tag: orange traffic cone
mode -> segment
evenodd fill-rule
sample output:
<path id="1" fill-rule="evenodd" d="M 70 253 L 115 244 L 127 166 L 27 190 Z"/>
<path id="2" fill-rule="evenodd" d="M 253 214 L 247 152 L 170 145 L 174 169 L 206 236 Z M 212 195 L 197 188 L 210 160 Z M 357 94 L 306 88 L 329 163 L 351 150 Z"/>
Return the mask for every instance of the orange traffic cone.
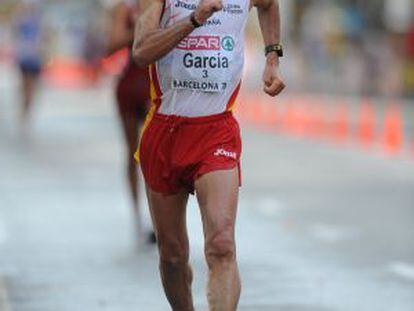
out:
<path id="1" fill-rule="evenodd" d="M 326 134 L 326 128 L 327 130 L 326 121 L 326 112 L 325 110 L 326 108 L 324 104 L 320 102 L 316 103 L 314 103 L 312 111 L 313 117 L 312 115 L 313 121 L 312 119 L 313 126 L 312 135 L 316 138 L 324 138 Z"/>
<path id="2" fill-rule="evenodd" d="M 295 135 L 297 132 L 297 122 L 298 124 L 297 115 L 297 102 L 293 101 L 290 101 L 287 107 L 286 116 L 286 123 L 287 131 L 290 133 L 288 134 Z"/>
<path id="3" fill-rule="evenodd" d="M 262 97 L 260 100 L 260 103 L 262 107 L 262 113 L 260 122 L 260 126 L 266 129 L 268 129 L 272 124 L 271 125 L 272 122 L 270 114 L 271 110 L 271 106 L 274 104 L 273 102 Z"/>
<path id="4" fill-rule="evenodd" d="M 318 118 L 314 108 L 314 103 L 309 101 L 305 103 L 306 108 L 305 112 L 306 118 L 305 116 L 306 122 L 306 136 L 310 137 L 311 138 L 317 136 L 317 120 Z"/>
<path id="5" fill-rule="evenodd" d="M 259 126 L 263 125 L 263 121 L 265 113 L 265 105 L 261 99 L 260 101 L 260 97 L 254 97 L 252 102 L 254 106 L 253 115 L 253 123 L 255 126 Z"/>
<path id="6" fill-rule="evenodd" d="M 375 118 L 376 120 L 375 114 L 374 107 L 372 103 L 368 101 L 363 101 L 360 107 L 360 111 L 358 129 L 358 140 L 362 147 L 369 148 L 373 145 L 375 138 L 376 123 Z"/>
<path id="7" fill-rule="evenodd" d="M 290 101 L 286 101 L 283 105 L 282 119 L 281 130 L 287 133 L 291 133 L 293 125 L 293 117 L 292 102 Z"/>
<path id="8" fill-rule="evenodd" d="M 303 131 L 303 136 L 308 137 L 312 136 L 313 124 L 314 124 L 313 115 L 311 110 L 311 106 L 309 102 L 307 102 L 303 101 L 302 103 L 301 101 L 302 111 L 302 118 L 304 133 Z"/>
<path id="9" fill-rule="evenodd" d="M 252 124 L 254 120 L 255 108 L 254 102 L 252 101 L 252 97 L 248 96 L 247 96 L 245 100 L 244 110 L 245 112 L 245 119 L 246 123 L 250 125 Z"/>
<path id="10" fill-rule="evenodd" d="M 332 136 L 331 136 L 334 142 L 338 143 L 342 143 L 346 142 L 349 138 L 350 130 L 350 121 L 348 104 L 346 103 L 341 103 L 336 106 L 336 107 L 333 118 Z"/>
<path id="11" fill-rule="evenodd" d="M 269 128 L 273 128 L 276 127 L 277 124 L 279 119 L 277 107 L 277 103 L 275 102 L 270 102 L 270 100 L 267 104 L 266 114 L 265 119 L 265 123 Z"/>
<path id="12" fill-rule="evenodd" d="M 306 136 L 307 126 L 307 119 L 306 108 L 303 102 L 298 102 L 296 106 L 295 117 L 296 122 L 296 126 L 295 130 L 297 135 L 302 136 Z"/>
<path id="13" fill-rule="evenodd" d="M 384 151 L 389 155 L 393 155 L 397 154 L 401 152 L 403 147 L 403 141 L 404 137 L 403 132 L 403 123 L 401 114 L 400 107 L 396 105 L 391 105 L 389 108 L 388 106 L 385 113 L 384 136 L 383 140 L 384 146 Z"/>

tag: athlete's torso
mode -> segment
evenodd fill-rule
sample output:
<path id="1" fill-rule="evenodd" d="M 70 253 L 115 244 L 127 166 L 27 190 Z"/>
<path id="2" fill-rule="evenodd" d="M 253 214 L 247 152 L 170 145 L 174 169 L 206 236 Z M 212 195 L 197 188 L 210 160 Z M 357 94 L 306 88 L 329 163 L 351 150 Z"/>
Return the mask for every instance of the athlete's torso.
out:
<path id="1" fill-rule="evenodd" d="M 16 48 L 16 56 L 19 61 L 27 61 L 31 60 L 33 61 L 40 62 L 41 59 L 42 45 L 41 18 L 38 12 L 35 11 L 30 13 L 29 12 L 21 14 L 17 21 Z"/>
<path id="2" fill-rule="evenodd" d="M 155 84 L 153 94 L 157 96 L 158 112 L 163 114 L 193 117 L 212 115 L 221 113 L 231 109 L 240 86 L 244 64 L 244 31 L 249 11 L 250 0 L 223 0 L 224 9 L 214 14 L 204 26 L 196 29 L 168 54 L 157 62 L 152 70 L 152 77 Z M 198 4 L 199 0 L 166 0 L 165 7 L 161 22 L 161 27 L 165 28 L 190 15 L 195 9 Z"/>

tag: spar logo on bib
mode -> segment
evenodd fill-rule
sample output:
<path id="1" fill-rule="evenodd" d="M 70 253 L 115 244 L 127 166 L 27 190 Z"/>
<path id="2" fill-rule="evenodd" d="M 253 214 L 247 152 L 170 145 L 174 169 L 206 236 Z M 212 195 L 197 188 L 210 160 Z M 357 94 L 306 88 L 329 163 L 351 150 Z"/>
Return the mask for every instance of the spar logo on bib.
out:
<path id="1" fill-rule="evenodd" d="M 221 42 L 223 49 L 227 51 L 233 51 L 234 49 L 235 44 L 234 40 L 231 36 L 227 36 L 223 38 Z"/>
<path id="2" fill-rule="evenodd" d="M 188 36 L 181 41 L 178 45 L 177 48 L 181 50 L 206 50 L 217 51 L 221 50 L 230 51 L 230 52 L 234 50 L 235 44 L 234 38 L 230 36 L 226 36 L 222 38 L 219 36 Z"/>
<path id="3" fill-rule="evenodd" d="M 189 36 L 185 38 L 178 44 L 177 48 L 183 50 L 213 50 L 217 51 L 221 49 L 221 45 L 220 36 Z"/>

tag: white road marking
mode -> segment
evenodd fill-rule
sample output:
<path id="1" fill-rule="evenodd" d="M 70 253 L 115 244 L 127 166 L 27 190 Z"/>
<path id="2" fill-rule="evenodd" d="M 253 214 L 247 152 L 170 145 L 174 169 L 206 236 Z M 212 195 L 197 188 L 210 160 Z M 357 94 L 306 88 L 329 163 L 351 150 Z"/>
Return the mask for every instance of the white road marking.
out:
<path id="1" fill-rule="evenodd" d="M 7 289 L 4 279 L 3 280 L 0 276 L 0 310 L 3 311 L 12 311 L 11 304 L 10 306 L 10 301 L 8 296 Z"/>
<path id="2" fill-rule="evenodd" d="M 414 281 L 414 264 L 410 264 L 402 262 L 393 262 L 388 266 L 388 270 L 395 275 L 402 278 L 410 281 Z"/>
<path id="3" fill-rule="evenodd" d="M 344 241 L 354 239 L 358 234 L 358 230 L 354 228 L 348 228 L 325 224 L 315 224 L 310 227 L 310 234 L 315 238 L 323 242 L 333 244 Z"/>

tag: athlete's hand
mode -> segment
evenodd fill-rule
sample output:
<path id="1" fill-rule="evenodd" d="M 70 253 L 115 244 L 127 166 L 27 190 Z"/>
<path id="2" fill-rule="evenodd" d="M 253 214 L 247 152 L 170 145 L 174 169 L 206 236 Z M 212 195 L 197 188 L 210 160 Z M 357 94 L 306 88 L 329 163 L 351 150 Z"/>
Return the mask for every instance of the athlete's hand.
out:
<path id="1" fill-rule="evenodd" d="M 279 70 L 279 63 L 277 55 L 269 55 L 267 59 L 266 64 L 263 75 L 264 92 L 273 97 L 278 95 L 285 89 L 285 85 L 280 75 Z"/>
<path id="2" fill-rule="evenodd" d="M 199 23 L 204 24 L 215 12 L 220 11 L 223 9 L 223 5 L 222 0 L 201 0 L 198 6 L 195 11 L 195 18 Z"/>

